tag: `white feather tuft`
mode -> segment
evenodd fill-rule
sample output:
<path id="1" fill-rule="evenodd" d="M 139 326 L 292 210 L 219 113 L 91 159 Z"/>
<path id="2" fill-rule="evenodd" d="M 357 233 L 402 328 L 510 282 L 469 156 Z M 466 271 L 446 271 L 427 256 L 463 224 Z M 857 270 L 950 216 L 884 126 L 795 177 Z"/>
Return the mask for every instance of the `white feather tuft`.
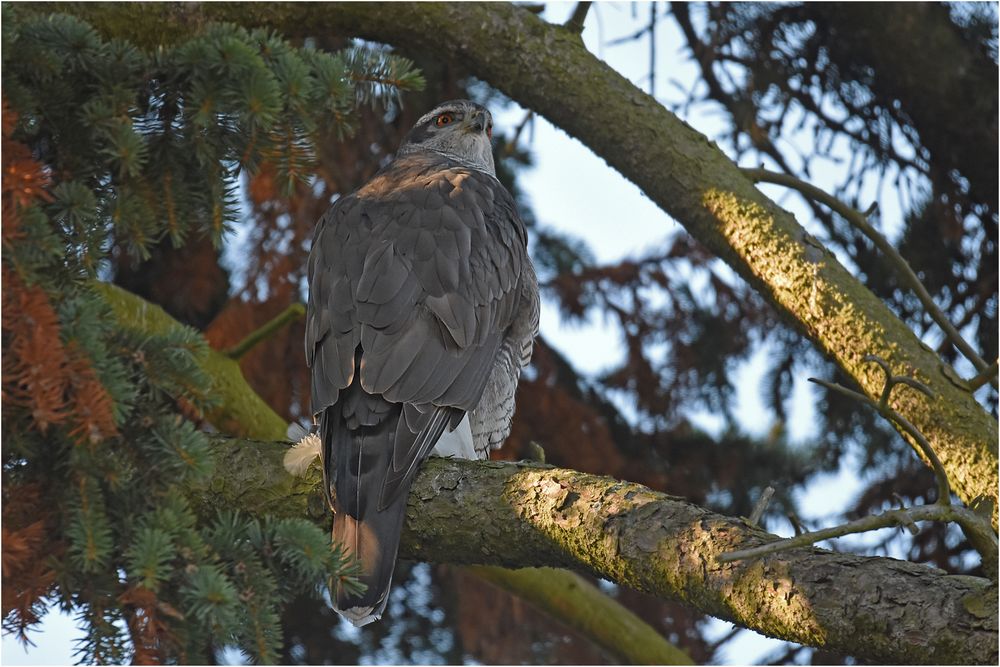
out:
<path id="1" fill-rule="evenodd" d="M 318 435 L 314 433 L 308 433 L 286 452 L 283 459 L 283 464 L 286 470 L 294 476 L 303 476 L 312 462 L 320 456 L 322 443 Z"/>
<path id="2" fill-rule="evenodd" d="M 478 455 L 474 446 L 469 417 L 467 413 L 458 426 L 452 431 L 445 430 L 432 451 L 433 456 L 459 458 L 473 460 L 484 458 Z"/>

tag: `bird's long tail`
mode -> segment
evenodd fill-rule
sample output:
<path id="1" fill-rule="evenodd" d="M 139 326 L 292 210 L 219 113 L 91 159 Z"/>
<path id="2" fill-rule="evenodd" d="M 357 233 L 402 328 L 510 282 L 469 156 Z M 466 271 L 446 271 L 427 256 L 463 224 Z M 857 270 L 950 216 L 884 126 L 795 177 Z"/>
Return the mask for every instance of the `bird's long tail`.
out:
<path id="1" fill-rule="evenodd" d="M 354 384 L 343 393 L 340 401 L 323 412 L 320 426 L 323 443 L 323 460 L 325 479 L 334 513 L 332 536 L 335 544 L 340 544 L 361 566 L 360 582 L 367 588 L 361 593 L 353 593 L 340 586 L 334 593 L 334 608 L 357 627 L 379 619 L 385 609 L 396 559 L 409 490 L 418 464 L 427 456 L 446 426 L 461 420 L 462 413 L 437 412 L 417 413 L 364 392 Z"/>
<path id="2" fill-rule="evenodd" d="M 333 528 L 333 539 L 335 543 L 350 545 L 347 550 L 358 559 L 361 569 L 360 582 L 365 585 L 365 592 L 358 594 L 350 593 L 342 587 L 335 592 L 334 601 L 336 611 L 359 627 L 380 619 L 386 606 L 396 559 L 406 502 L 406 498 L 402 497 L 380 512 L 361 520 L 342 512 L 335 513 Z"/>

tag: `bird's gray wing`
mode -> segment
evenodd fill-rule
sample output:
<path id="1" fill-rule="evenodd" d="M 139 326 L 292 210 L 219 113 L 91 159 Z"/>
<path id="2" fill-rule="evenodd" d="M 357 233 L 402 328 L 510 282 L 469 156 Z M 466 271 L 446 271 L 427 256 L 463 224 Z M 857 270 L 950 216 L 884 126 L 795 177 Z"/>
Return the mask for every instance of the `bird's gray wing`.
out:
<path id="1" fill-rule="evenodd" d="M 524 230 L 509 194 L 493 177 L 425 157 L 409 156 L 397 160 L 356 193 L 338 201 L 318 224 L 309 263 L 310 296 L 306 328 L 306 358 L 312 369 L 313 412 L 320 415 L 327 491 L 341 521 L 341 533 L 357 543 L 355 553 L 366 552 L 378 570 L 372 581 L 390 577 L 395 548 L 387 555 L 384 543 L 401 524 L 406 491 L 420 462 L 427 456 L 445 428 L 453 427 L 479 403 L 505 334 L 518 312 L 527 257 Z M 393 512 L 380 513 L 392 504 Z M 368 598 L 360 607 L 372 606 Z"/>
<path id="2" fill-rule="evenodd" d="M 450 407 L 469 412 L 479 403 L 504 333 L 514 319 L 521 297 L 521 280 L 528 263 L 524 230 L 509 194 L 493 177 L 461 168 L 445 168 L 417 158 L 398 161 L 356 194 L 337 203 L 319 225 L 310 259 L 310 303 L 306 342 L 307 359 L 313 368 L 313 406 L 315 414 L 336 401 L 339 391 L 349 386 L 355 371 L 355 352 L 360 344 L 360 378 L 363 391 L 394 403 L 413 404 L 421 413 Z M 392 471 L 406 475 L 434 443 L 399 443 L 392 454 Z M 385 494 L 391 495 L 397 486 L 397 474 L 389 476 Z"/>

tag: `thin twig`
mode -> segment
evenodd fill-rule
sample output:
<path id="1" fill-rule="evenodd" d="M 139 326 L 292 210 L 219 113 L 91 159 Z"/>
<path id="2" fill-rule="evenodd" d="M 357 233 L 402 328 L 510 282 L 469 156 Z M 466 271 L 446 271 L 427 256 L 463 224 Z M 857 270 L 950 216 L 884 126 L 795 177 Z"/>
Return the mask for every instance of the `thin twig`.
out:
<path id="1" fill-rule="evenodd" d="M 797 536 L 808 532 L 803 525 L 799 517 L 794 513 L 794 512 L 790 512 L 786 514 L 786 518 L 788 519 L 792 526 L 795 534 Z"/>
<path id="2" fill-rule="evenodd" d="M 997 562 L 997 539 L 990 526 L 980 517 L 965 508 L 934 503 L 905 509 L 890 510 L 878 515 L 869 516 L 837 526 L 806 533 L 793 537 L 779 540 L 755 547 L 721 554 L 716 558 L 719 563 L 726 563 L 753 558 L 814 544 L 823 540 L 890 527 L 905 527 L 919 521 L 956 522 L 965 530 L 967 537 L 971 531 L 976 537 L 969 540 L 978 548 L 982 548 L 983 567 L 984 571 L 995 571 Z"/>
<path id="3" fill-rule="evenodd" d="M 831 195 L 811 184 L 789 175 L 768 171 L 764 169 L 740 169 L 747 177 L 756 182 L 766 182 L 780 185 L 797 190 L 808 198 L 822 203 L 837 213 L 871 240 L 897 270 L 902 281 L 913 291 L 924 306 L 930 316 L 938 325 L 949 339 L 975 367 L 977 371 L 983 371 L 988 365 L 964 339 L 941 310 L 906 261 L 890 243 L 871 225 L 863 214 Z"/>
<path id="4" fill-rule="evenodd" d="M 810 381 L 871 406 L 885 418 L 900 425 L 916 442 L 931 463 L 937 482 L 938 495 L 937 504 L 950 504 L 950 485 L 946 473 L 940 460 L 927 440 L 911 422 L 887 405 L 883 406 L 865 395 L 846 388 L 840 385 L 815 378 L 808 378 Z"/>
<path id="5" fill-rule="evenodd" d="M 306 311 L 305 306 L 300 303 L 294 303 L 289 306 L 280 314 L 249 334 L 238 343 L 224 352 L 226 356 L 238 360 L 259 343 L 271 337 L 276 332 L 291 322 L 304 316 Z"/>
<path id="6" fill-rule="evenodd" d="M 655 98 L 656 70 L 656 34 L 657 12 L 657 4 L 655 1 L 650 4 L 650 21 L 649 25 L 650 43 L 650 63 L 649 67 L 650 71 L 649 95 Z"/>
<path id="7" fill-rule="evenodd" d="M 995 380 L 998 374 L 998 362 L 996 359 L 990 366 L 969 380 L 967 382 L 971 391 L 975 391 L 987 383 Z"/>
<path id="8" fill-rule="evenodd" d="M 886 383 L 878 402 L 861 393 L 850 390 L 840 385 L 813 378 L 808 380 L 872 406 L 885 418 L 896 423 L 913 438 L 931 463 L 937 482 L 938 497 L 935 504 L 922 507 L 938 507 L 947 513 L 943 519 L 928 515 L 927 520 L 954 521 L 959 524 L 970 543 L 981 555 L 984 571 L 994 578 L 998 566 L 997 539 L 989 519 L 985 519 L 975 512 L 951 503 L 950 486 L 947 475 L 940 460 L 929 443 L 914 425 L 888 405 L 889 394 L 893 386 L 902 383 L 915 388 L 929 395 L 933 395 L 928 387 L 910 378 L 892 375 L 885 361 L 873 355 L 867 355 L 865 359 L 879 364 L 886 376 Z M 910 510 L 894 510 L 881 516 L 889 515 L 912 533 L 916 533 L 914 522 L 923 519 L 912 514 Z M 853 532 L 863 532 L 871 527 L 823 536 L 826 532 L 841 530 L 842 526 L 815 532 L 808 535 L 821 535 L 812 542 Z M 872 516 L 844 526 L 860 525 Z"/>
<path id="9" fill-rule="evenodd" d="M 582 33 L 584 27 L 584 23 L 590 8 L 593 3 L 588 1 L 584 1 L 577 4 L 571 16 L 564 25 L 567 30 L 578 35 Z"/>
<path id="10" fill-rule="evenodd" d="M 506 157 L 512 156 L 517 147 L 520 137 L 528 123 L 534 116 L 534 111 L 528 111 L 515 129 L 514 133 L 511 139 L 507 144 L 504 152 Z"/>
<path id="11" fill-rule="evenodd" d="M 755 525 L 759 525 L 760 520 L 770 501 L 775 491 L 774 487 L 768 486 L 763 491 L 748 519 L 751 524 Z"/>

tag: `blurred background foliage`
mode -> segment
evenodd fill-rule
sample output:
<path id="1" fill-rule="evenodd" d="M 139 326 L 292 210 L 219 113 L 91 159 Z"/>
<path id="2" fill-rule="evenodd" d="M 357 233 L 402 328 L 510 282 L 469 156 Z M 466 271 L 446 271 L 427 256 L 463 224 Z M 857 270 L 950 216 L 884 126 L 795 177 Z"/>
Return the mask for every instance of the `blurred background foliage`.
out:
<path id="1" fill-rule="evenodd" d="M 305 268 L 313 226 L 334 198 L 359 186 L 387 161 L 417 117 L 442 100 L 468 96 L 498 111 L 510 102 L 455 63 L 426 52 L 404 53 L 410 62 L 336 35 L 316 35 L 293 45 L 276 36 L 216 26 L 183 45 L 150 55 L 76 25 L 75 42 L 56 28 L 4 17 L 4 160 L 9 139 L 25 147 L 43 185 L 28 202 L 15 202 L 17 225 L 9 224 L 6 171 L 4 194 L 4 524 L 7 531 L 9 489 L 43 491 L 47 507 L 80 508 L 81 496 L 68 485 L 52 497 L 50 471 L 110 494 L 107 471 L 80 472 L 113 451 L 144 436 L 126 431 L 136 416 L 116 413 L 95 431 L 100 449 L 73 445 L 74 409 L 56 426 L 64 439 L 41 446 L 38 411 L 8 399 L 8 292 L 55 307 L 68 368 L 75 362 L 70 310 L 87 311 L 85 291 L 65 283 L 89 272 L 154 301 L 224 350 L 304 296 Z M 850 385 L 849 381 L 704 248 L 684 233 L 664 233 L 662 244 L 640 256 L 602 265 L 584 241 L 535 218 L 518 184 L 533 155 L 523 124 L 498 130 L 495 143 L 499 177 L 514 192 L 529 226 L 545 303 L 569 323 L 602 319 L 619 332 L 626 352 L 621 363 L 598 374 L 583 374 L 542 337 L 519 391 L 514 431 L 499 457 L 525 458 L 532 440 L 544 445 L 548 463 L 633 480 L 731 515 L 747 515 L 765 485 L 778 489 L 768 519 L 799 524 L 796 498 L 819 475 L 856 460 L 867 485 L 845 518 L 933 497 L 933 477 L 896 433 L 867 409 L 819 389 L 814 441 L 790 444 L 785 430 L 794 378 L 810 375 Z M 862 211 L 869 208 L 863 184 L 876 177 L 903 206 L 897 246 L 944 310 L 987 361 L 997 357 L 997 20 L 995 4 L 741 3 L 655 3 L 632 5 L 649 23 L 626 40 L 644 40 L 668 22 L 679 27 L 699 76 L 677 114 L 721 114 L 728 130 L 716 138 L 730 154 L 808 180 L 819 162 L 851 157 L 835 195 Z M 314 590 L 295 595 L 280 612 L 285 641 L 272 644 L 282 664 L 431 663 L 595 664 L 610 660 L 599 649 L 528 605 L 453 566 L 400 563 L 387 621 L 357 631 L 338 620 Z M 943 341 L 930 319 L 863 235 L 827 210 L 808 201 L 820 239 L 925 340 Z M 243 373 L 264 399 L 288 421 L 306 421 L 309 401 L 301 320 L 285 328 L 241 358 Z M 113 405 L 162 415 L 198 402 L 197 387 L 147 388 L 128 362 L 102 365 L 110 347 L 198 350 L 192 341 L 124 341 L 103 330 L 100 341 L 84 347 Z M 699 662 L 711 662 L 736 632 L 710 640 L 705 616 L 681 605 L 606 585 L 612 594 Z M 899 555 L 957 573 L 976 574 L 978 561 L 957 529 L 936 524 L 871 546 L 868 553 Z M 768 350 L 761 395 L 776 424 L 764 438 L 749 435 L 734 415 L 738 364 Z M 65 514 L 34 512 L 12 526 L 44 520 L 56 573 L 83 571 Z M 772 660 L 834 665 L 851 659 L 790 645 Z M 706 434 L 683 416 L 701 410 L 723 418 L 722 435 Z M 221 659 L 219 635 L 198 636 L 207 659 Z M 61 604 L 95 613 L 92 599 L 69 597 L 60 583 Z M 976 396 L 996 415 L 997 390 L 988 384 Z M 937 351 L 961 368 L 955 349 L 941 341 Z M 139 510 L 113 518 L 125 532 Z M 126 552 L 109 557 L 131 577 Z M 78 463 L 83 450 L 101 453 L 89 464 Z M 31 466 L 47 466 L 35 482 Z"/>

